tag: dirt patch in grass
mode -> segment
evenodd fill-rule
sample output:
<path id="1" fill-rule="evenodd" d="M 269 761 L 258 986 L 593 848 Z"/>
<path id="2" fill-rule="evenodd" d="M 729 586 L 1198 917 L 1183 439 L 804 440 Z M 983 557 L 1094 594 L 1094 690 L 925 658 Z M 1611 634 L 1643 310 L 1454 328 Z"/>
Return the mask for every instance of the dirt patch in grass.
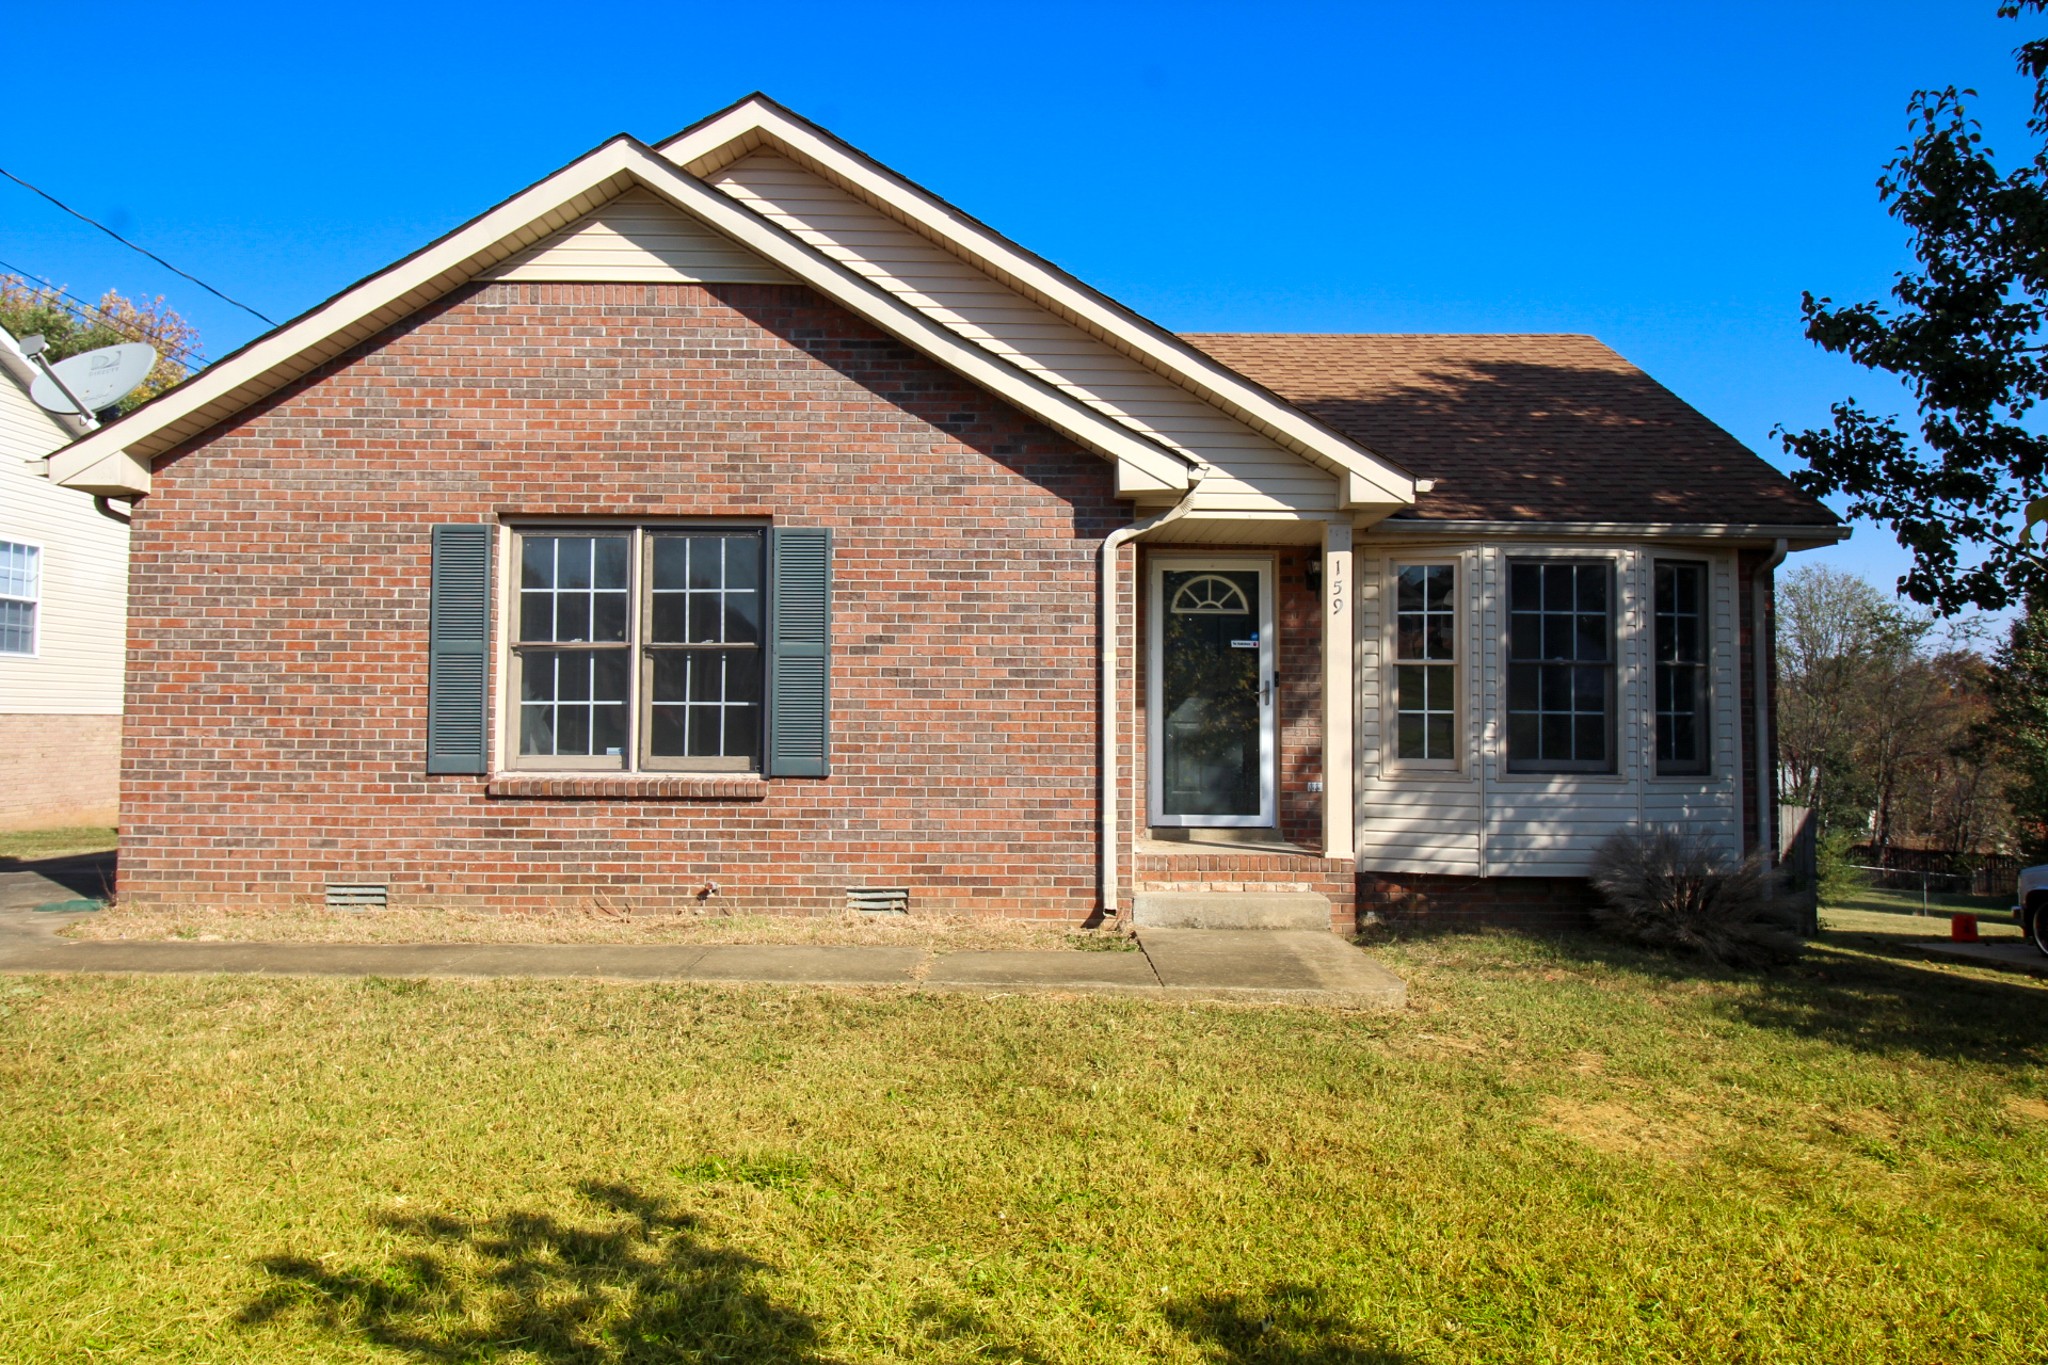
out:
<path id="1" fill-rule="evenodd" d="M 1627 1103 L 1615 1100 L 1581 1101 L 1558 1097 L 1546 1102 L 1543 1121 L 1551 1129 L 1606 1154 L 1683 1161 L 1695 1156 L 1705 1140 L 1702 1134 L 1679 1121 L 1650 1117 Z"/>
<path id="2" fill-rule="evenodd" d="M 762 944 L 919 947 L 931 951 L 998 950 L 1016 951 L 1113 950 L 1130 946 L 1130 938 L 1116 929 L 1083 930 L 1058 922 L 943 915 L 845 915 L 811 917 L 751 915 L 624 915 L 601 913 L 508 914 L 416 908 L 340 912 L 303 904 L 261 908 L 209 909 L 146 909 L 117 905 L 66 928 L 65 936 L 87 940 L 372 944 L 460 943 L 527 944 Z"/>
<path id="3" fill-rule="evenodd" d="M 2048 1101 L 2039 1098 L 2014 1096 L 2006 1099 L 2005 1106 L 2008 1112 L 2016 1118 L 2030 1122 L 2048 1124 Z"/>

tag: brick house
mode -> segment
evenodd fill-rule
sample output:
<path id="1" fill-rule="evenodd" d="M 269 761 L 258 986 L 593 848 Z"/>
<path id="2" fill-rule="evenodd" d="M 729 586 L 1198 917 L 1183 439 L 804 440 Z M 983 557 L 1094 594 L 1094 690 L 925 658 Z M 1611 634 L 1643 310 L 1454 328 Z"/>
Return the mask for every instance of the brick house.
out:
<path id="1" fill-rule="evenodd" d="M 278 902 L 364 885 L 421 905 L 824 911 L 906 898 L 912 909 L 1083 919 L 1149 890 L 1311 889 L 1329 897 L 1337 925 L 1375 904 L 1524 918 L 1577 913 L 1589 854 L 1619 826 L 1680 821 L 1740 850 L 1772 842 L 1770 574 L 1786 553 L 1844 536 L 1836 517 L 1637 369 L 1588 337 L 1171 335 L 765 98 L 755 96 L 654 147 L 621 136 L 54 457 L 60 483 L 135 500 L 120 890 L 134 901 Z"/>

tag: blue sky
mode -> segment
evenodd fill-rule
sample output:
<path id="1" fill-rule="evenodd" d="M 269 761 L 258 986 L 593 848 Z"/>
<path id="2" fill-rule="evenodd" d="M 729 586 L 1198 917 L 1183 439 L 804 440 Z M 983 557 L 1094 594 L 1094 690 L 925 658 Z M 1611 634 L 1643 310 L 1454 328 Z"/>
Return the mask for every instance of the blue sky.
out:
<path id="1" fill-rule="evenodd" d="M 1521 2 L 1456 5 L 528 5 L 94 6 L 90 33 L 61 5 L 18 6 L 8 25 L 17 52 L 40 52 L 0 146 L 2 164 L 276 319 L 295 314 L 623 130 L 653 141 L 758 87 L 1150 317 L 1179 330 L 1568 331 L 1595 333 L 1776 463 L 1771 427 L 1815 425 L 1842 395 L 1898 410 L 1898 391 L 1811 347 L 1799 333 L 1800 290 L 1873 298 L 1911 258 L 1873 194 L 1876 174 L 1905 136 L 1904 102 L 1920 86 L 1975 85 L 1992 144 L 2012 159 L 2025 149 L 2026 92 L 2009 55 L 2030 27 L 1995 19 L 1995 1 L 1576 4 Z M 169 297 L 220 356 L 262 325 L 1 181 L 0 259 L 95 298 L 102 288 Z M 1818 556 L 1889 585 L 1906 561 L 1883 528 L 1863 526 L 1850 546 Z"/>

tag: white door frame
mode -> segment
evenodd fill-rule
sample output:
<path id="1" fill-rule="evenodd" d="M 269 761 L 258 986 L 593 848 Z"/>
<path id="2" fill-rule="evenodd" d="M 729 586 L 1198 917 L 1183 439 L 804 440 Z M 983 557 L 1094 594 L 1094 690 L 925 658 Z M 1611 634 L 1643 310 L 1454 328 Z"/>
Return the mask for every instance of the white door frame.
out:
<path id="1" fill-rule="evenodd" d="M 1148 564 L 1147 794 L 1149 823 L 1154 826 L 1276 828 L 1277 712 L 1278 691 L 1274 618 L 1276 565 L 1272 555 L 1219 555 L 1203 556 L 1171 554 L 1150 557 Z M 1259 757 L 1260 811 L 1257 815 L 1168 815 L 1163 813 L 1163 721 L 1162 700 L 1164 619 L 1163 576 L 1167 570 L 1257 571 L 1259 584 L 1259 671 L 1262 696 Z"/>

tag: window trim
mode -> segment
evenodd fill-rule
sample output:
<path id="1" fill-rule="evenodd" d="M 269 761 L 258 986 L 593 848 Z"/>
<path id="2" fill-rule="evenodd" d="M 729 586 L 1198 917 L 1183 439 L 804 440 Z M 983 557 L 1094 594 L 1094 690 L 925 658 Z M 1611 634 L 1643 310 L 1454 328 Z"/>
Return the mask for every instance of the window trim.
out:
<path id="1" fill-rule="evenodd" d="M 1647 614 L 1649 620 L 1647 698 L 1650 746 L 1650 766 L 1653 777 L 1694 780 L 1713 777 L 1715 769 L 1715 749 L 1713 725 L 1716 703 L 1714 684 L 1716 657 L 1716 627 L 1712 601 L 1717 567 L 1715 561 L 1678 556 L 1649 555 Z M 1668 764 L 1657 754 L 1661 716 L 1657 674 L 1662 666 L 1657 656 L 1657 571 L 1667 565 L 1700 571 L 1699 630 L 1701 657 L 1695 666 L 1699 675 L 1697 723 L 1700 755 L 1696 761 Z"/>
<path id="2" fill-rule="evenodd" d="M 10 536 L 0 536 L 0 544 L 16 546 L 33 552 L 35 594 L 29 597 L 0 593 L 0 600 L 26 603 L 31 607 L 30 628 L 30 647 L 25 651 L 0 650 L 0 659 L 39 660 L 42 640 L 44 575 L 46 548 L 44 544 Z"/>
<path id="3" fill-rule="evenodd" d="M 766 777 L 770 693 L 768 664 L 772 567 L 767 519 L 525 518 L 500 521 L 502 564 L 497 657 L 502 684 L 497 690 L 502 720 L 493 730 L 499 746 L 492 770 L 509 774 L 577 773 L 664 776 Z M 648 752 L 651 743 L 652 651 L 647 646 L 653 607 L 651 584 L 652 541 L 657 534 L 707 534 L 751 532 L 759 543 L 760 636 L 754 647 L 760 660 L 761 678 L 756 758 L 655 757 Z M 558 651 L 610 651 L 627 653 L 627 741 L 619 755 L 525 755 L 520 752 L 524 661 L 519 635 L 520 571 L 525 536 L 621 535 L 627 535 L 627 638 L 622 642 L 577 642 L 533 646 Z"/>
<path id="4" fill-rule="evenodd" d="M 1509 776 L 1560 776 L 1599 777 L 1623 775 L 1620 726 L 1624 697 L 1621 655 L 1621 593 L 1623 577 L 1617 555 L 1571 551 L 1558 553 L 1509 552 L 1503 556 L 1503 578 L 1500 601 L 1500 755 L 1503 772 Z M 1606 621 L 1607 658 L 1604 664 L 1604 712 L 1607 756 L 1605 761 L 1516 759 L 1512 749 L 1512 672 L 1517 663 L 1540 666 L 1541 660 L 1517 661 L 1514 656 L 1513 572 L 1519 566 L 1597 565 L 1607 574 Z"/>
<path id="5" fill-rule="evenodd" d="M 1466 662 L 1469 649 L 1464 577 L 1467 571 L 1463 554 L 1431 552 L 1385 555 L 1380 569 L 1384 607 L 1381 612 L 1382 662 L 1382 762 L 1388 769 L 1406 774 L 1453 775 L 1465 772 L 1470 749 Z M 1397 670 L 1403 662 L 1425 662 L 1452 669 L 1452 732 L 1454 757 L 1446 759 L 1414 759 L 1401 757 L 1398 750 L 1399 715 Z M 1447 665 L 1439 661 L 1403 661 L 1399 655 L 1398 570 L 1408 567 L 1448 567 L 1453 570 L 1452 607 L 1453 656 Z"/>

